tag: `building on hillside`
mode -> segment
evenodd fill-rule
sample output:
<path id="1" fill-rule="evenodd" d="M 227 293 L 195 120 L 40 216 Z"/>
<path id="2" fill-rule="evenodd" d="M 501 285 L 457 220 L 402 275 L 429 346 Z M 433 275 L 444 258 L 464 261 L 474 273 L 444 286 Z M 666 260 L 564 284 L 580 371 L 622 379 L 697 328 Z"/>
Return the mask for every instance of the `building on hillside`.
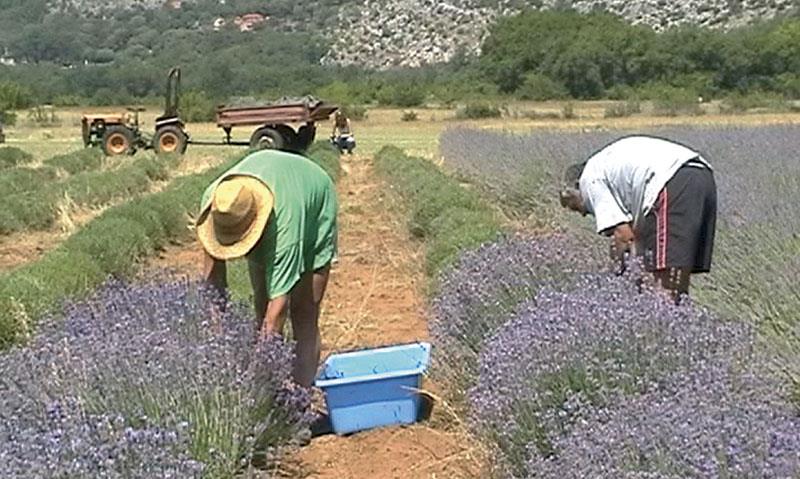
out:
<path id="1" fill-rule="evenodd" d="M 217 18 L 216 18 L 213 24 L 213 27 L 214 31 L 219 31 L 225 27 L 227 23 L 227 22 L 224 18 L 220 17 L 219 17 Z"/>
<path id="2" fill-rule="evenodd" d="M 183 0 L 167 0 L 165 3 L 165 7 L 176 10 L 181 9 L 182 7 Z"/>
<path id="3" fill-rule="evenodd" d="M 256 27 L 266 22 L 270 18 L 264 14 L 258 13 L 248 13 L 235 17 L 234 24 L 243 32 L 252 31 Z"/>

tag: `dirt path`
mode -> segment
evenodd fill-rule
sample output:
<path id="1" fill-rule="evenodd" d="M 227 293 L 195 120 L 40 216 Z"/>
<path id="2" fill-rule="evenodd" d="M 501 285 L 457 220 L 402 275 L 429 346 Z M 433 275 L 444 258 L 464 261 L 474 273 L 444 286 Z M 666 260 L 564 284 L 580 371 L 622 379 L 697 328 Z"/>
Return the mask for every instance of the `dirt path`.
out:
<path id="1" fill-rule="evenodd" d="M 392 207 L 383 185 L 374 175 L 371 159 L 356 155 L 342 159 L 346 172 L 338 186 L 340 205 L 340 260 L 334 267 L 322 314 L 323 357 L 333 351 L 422 340 L 428 337 L 423 290 L 425 280 L 421 269 L 422 257 L 421 244 L 410 241 L 403 217 L 391 213 Z M 348 437 L 324 436 L 312 440 L 311 444 L 291 455 L 281 469 L 289 477 L 353 479 L 390 478 L 456 478 L 479 477 L 480 464 L 472 442 L 461 432 L 458 423 L 439 405 L 435 405 L 431 421 L 410 427 L 390 428 L 356 434 Z M 199 256 L 193 244 L 168 249 L 153 265 L 196 274 Z"/>

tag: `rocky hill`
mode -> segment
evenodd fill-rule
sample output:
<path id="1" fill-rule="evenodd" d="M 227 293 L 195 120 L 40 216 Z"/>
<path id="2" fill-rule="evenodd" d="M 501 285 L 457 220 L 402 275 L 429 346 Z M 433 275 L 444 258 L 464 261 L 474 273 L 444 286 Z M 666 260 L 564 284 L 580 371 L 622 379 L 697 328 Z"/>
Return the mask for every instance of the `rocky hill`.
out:
<path id="1" fill-rule="evenodd" d="M 345 65 L 356 64 L 379 68 L 398 66 L 415 66 L 449 60 L 459 51 L 477 52 L 490 24 L 499 16 L 512 14 L 523 8 L 572 8 L 584 12 L 603 10 L 619 15 L 636 24 L 644 24 L 659 30 L 683 24 L 693 24 L 716 28 L 727 28 L 747 24 L 753 21 L 787 14 L 795 9 L 796 0 L 526 0 L 391 0 L 363 0 L 357 4 L 344 7 L 340 10 L 338 22 L 331 35 L 332 47 L 324 61 Z"/>
<path id="2" fill-rule="evenodd" d="M 788 14 L 796 9 L 799 0 L 485 0 L 179 0 L 50 0 L 50 5 L 57 9 L 77 10 L 95 14 L 134 7 L 182 9 L 193 5 L 226 4 L 230 7 L 249 9 L 257 8 L 273 16 L 268 26 L 280 29 L 290 26 L 325 32 L 330 39 L 331 47 L 323 62 L 344 65 L 360 65 L 383 69 L 395 66 L 414 66 L 447 61 L 459 52 L 477 53 L 489 27 L 499 16 L 510 15 L 524 8 L 571 8 L 584 12 L 603 10 L 619 15 L 635 24 L 644 24 L 659 30 L 683 24 L 693 24 L 716 28 L 727 28 Z"/>

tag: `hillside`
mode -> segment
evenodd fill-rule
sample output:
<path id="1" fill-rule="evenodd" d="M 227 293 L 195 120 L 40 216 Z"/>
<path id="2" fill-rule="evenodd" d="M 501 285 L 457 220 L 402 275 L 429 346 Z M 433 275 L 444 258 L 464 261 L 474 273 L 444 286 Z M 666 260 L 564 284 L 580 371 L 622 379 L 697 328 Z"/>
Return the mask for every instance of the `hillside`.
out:
<path id="1" fill-rule="evenodd" d="M 400 0 L 386 1 L 364 0 L 355 5 L 349 5 L 339 11 L 339 23 L 331 36 L 333 45 L 325 60 L 332 63 L 348 65 L 354 64 L 380 68 L 395 66 L 417 66 L 422 64 L 447 61 L 460 51 L 477 52 L 489 26 L 497 16 L 512 14 L 523 8 L 573 8 L 582 12 L 602 10 L 618 15 L 635 24 L 644 24 L 658 30 L 686 24 L 700 25 L 715 28 L 727 28 L 744 25 L 759 19 L 766 19 L 788 14 L 796 8 L 794 0 L 691 0 L 679 2 L 660 0 L 493 0 Z"/>

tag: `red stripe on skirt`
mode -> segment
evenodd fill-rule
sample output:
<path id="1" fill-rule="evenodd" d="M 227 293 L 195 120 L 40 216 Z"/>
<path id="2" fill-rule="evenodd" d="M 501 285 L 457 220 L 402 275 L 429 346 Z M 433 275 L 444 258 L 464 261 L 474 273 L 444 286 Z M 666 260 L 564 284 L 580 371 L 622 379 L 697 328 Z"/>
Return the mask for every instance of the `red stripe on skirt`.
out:
<path id="1" fill-rule="evenodd" d="M 666 268 L 668 229 L 668 195 L 666 186 L 660 193 L 658 198 L 659 208 L 656 218 L 657 223 L 656 270 L 662 270 Z"/>

